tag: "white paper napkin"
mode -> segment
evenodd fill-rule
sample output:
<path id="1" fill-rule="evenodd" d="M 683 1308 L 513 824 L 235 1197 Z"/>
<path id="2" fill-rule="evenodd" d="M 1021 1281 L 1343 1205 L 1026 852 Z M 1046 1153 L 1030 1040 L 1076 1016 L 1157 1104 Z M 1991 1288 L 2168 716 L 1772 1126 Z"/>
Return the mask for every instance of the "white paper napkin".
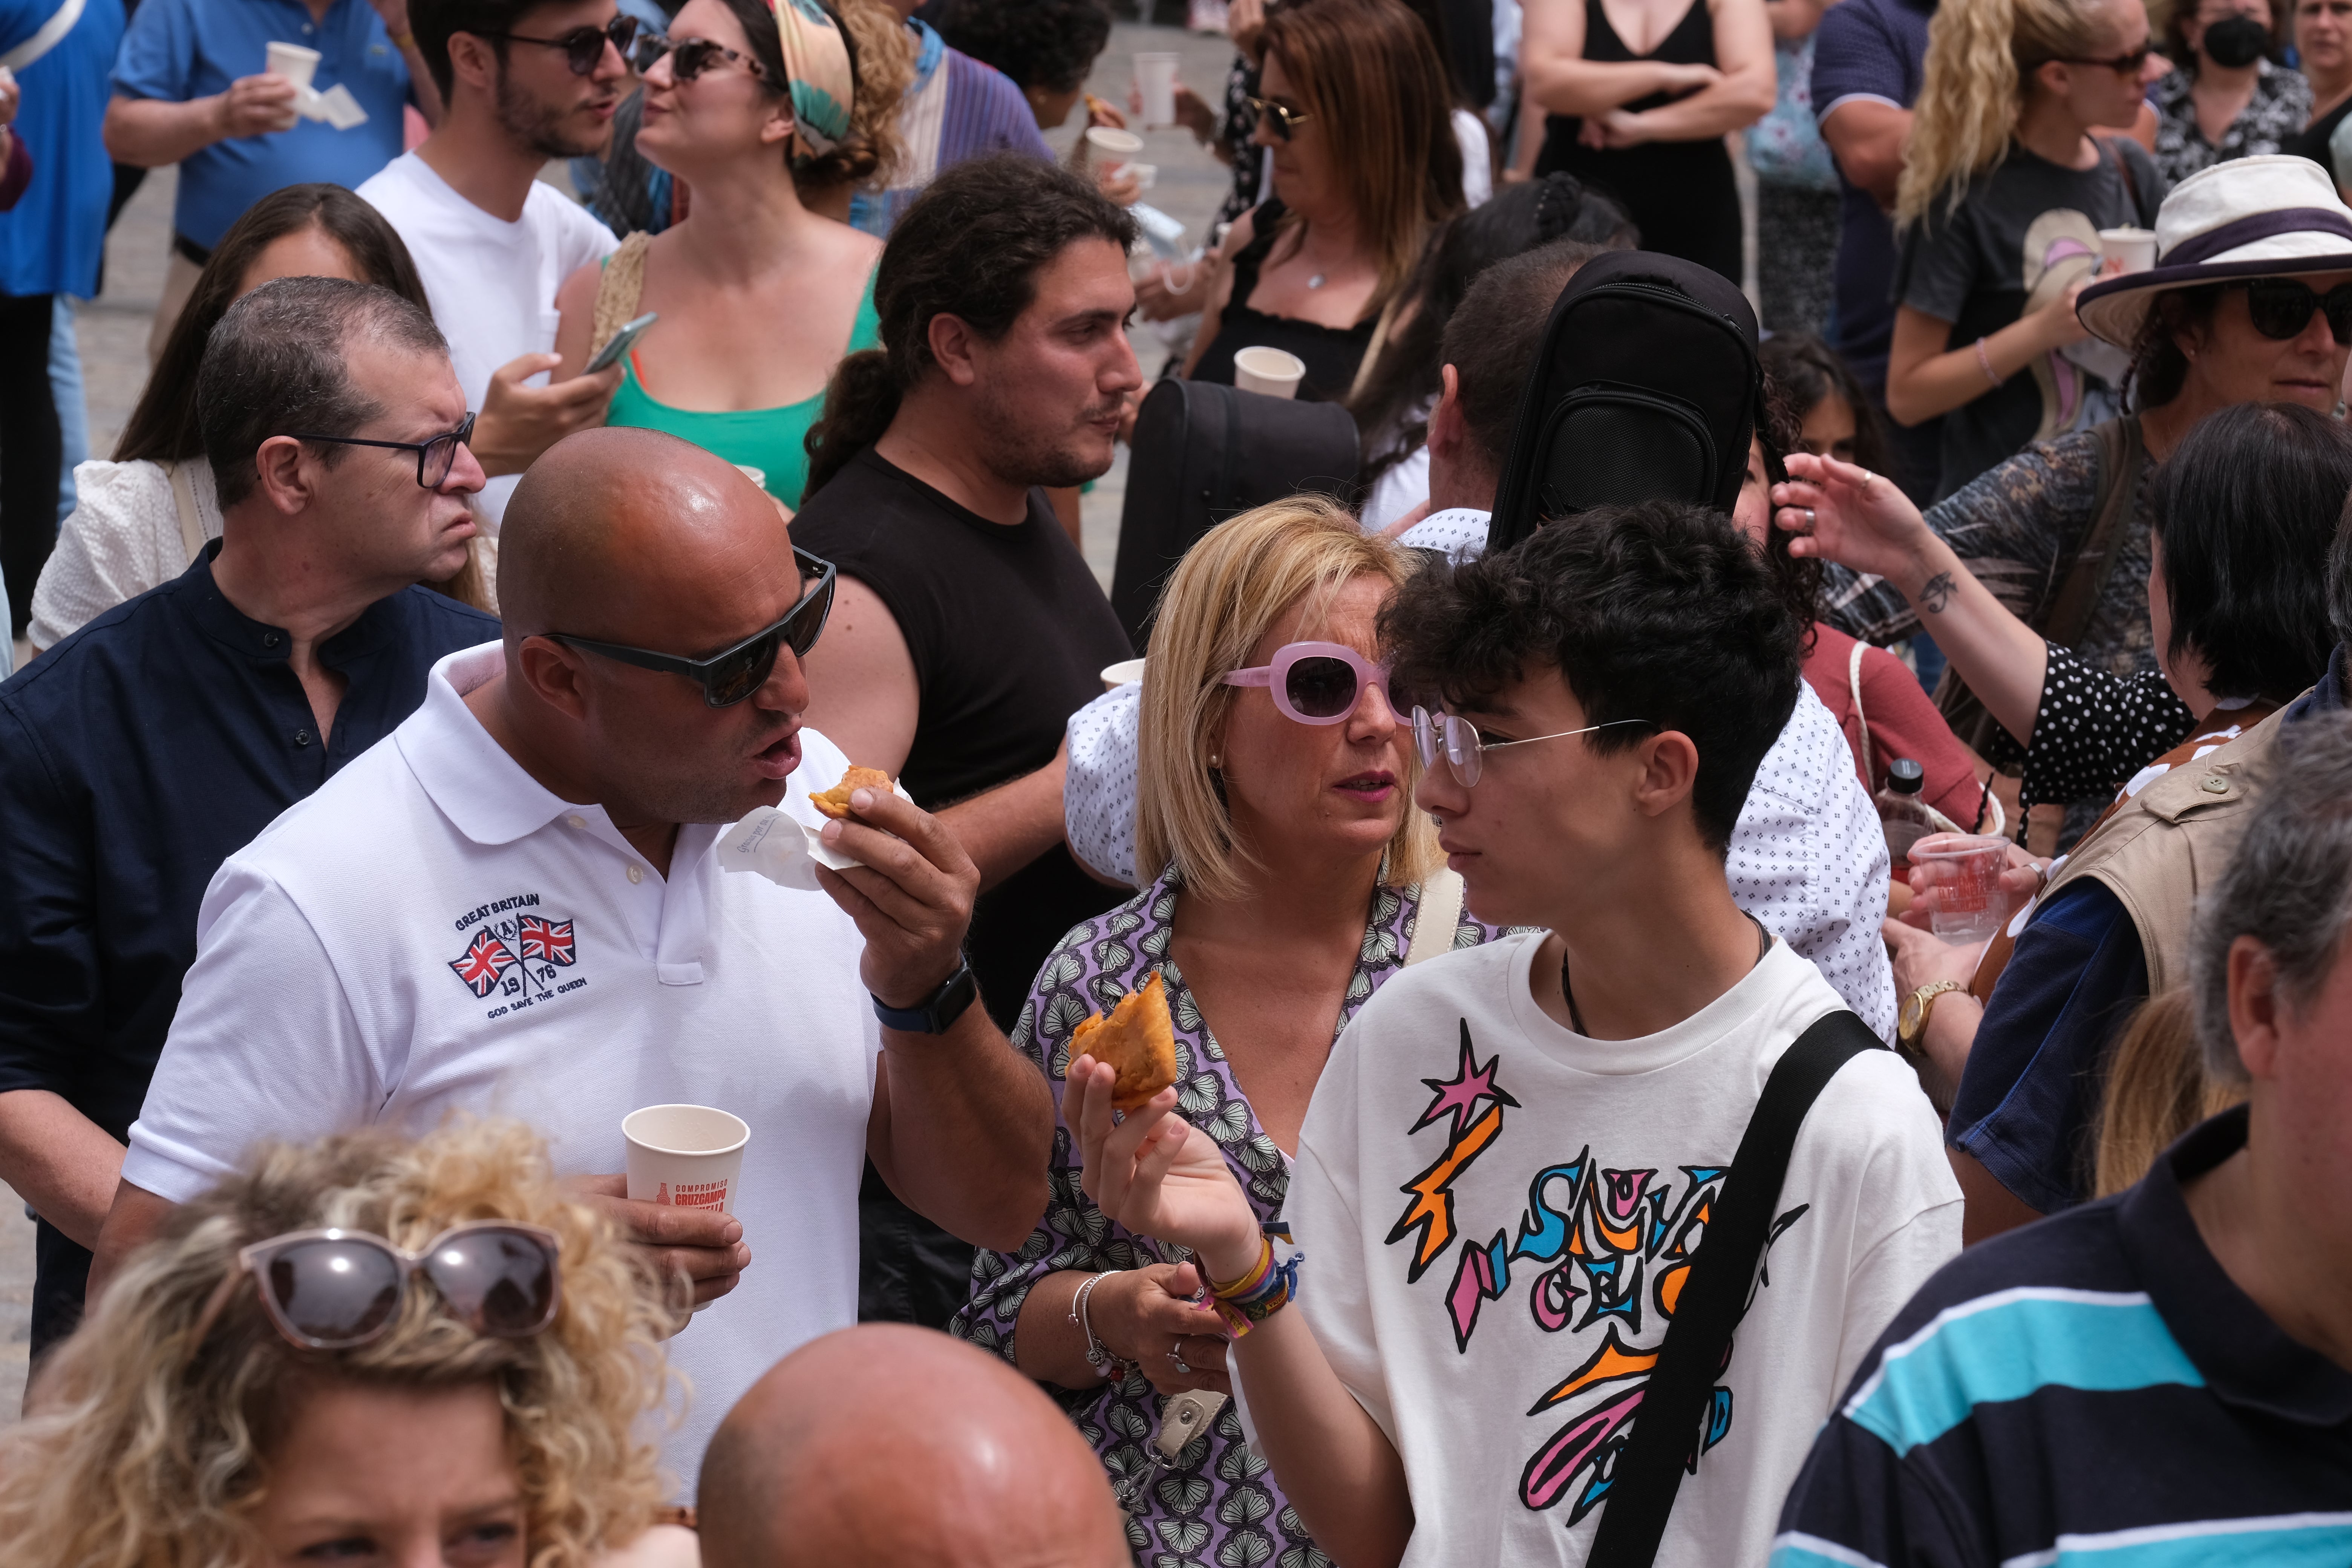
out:
<path id="1" fill-rule="evenodd" d="M 788 793 L 782 807 L 757 807 L 726 834 L 717 847 L 718 860 L 723 871 L 758 873 L 784 887 L 811 891 L 821 890 L 814 870 L 818 864 L 837 871 L 861 864 L 849 855 L 824 845 L 818 837 L 827 818 L 809 801 L 807 791 L 793 786 Z M 903 787 L 894 780 L 892 793 L 912 805 Z"/>
<path id="2" fill-rule="evenodd" d="M 369 117 L 346 87 L 339 84 L 322 92 L 306 86 L 298 88 L 295 107 L 299 115 L 327 123 L 338 131 L 349 130 L 366 122 Z"/>

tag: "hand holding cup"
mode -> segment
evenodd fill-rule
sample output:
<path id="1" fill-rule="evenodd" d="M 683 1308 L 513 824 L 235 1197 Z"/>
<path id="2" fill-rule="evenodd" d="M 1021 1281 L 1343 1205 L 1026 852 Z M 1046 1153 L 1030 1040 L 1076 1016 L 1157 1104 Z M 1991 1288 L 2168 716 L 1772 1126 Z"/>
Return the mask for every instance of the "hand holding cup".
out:
<path id="1" fill-rule="evenodd" d="M 581 1200 L 611 1218 L 656 1277 L 666 1282 L 680 1281 L 689 1306 L 700 1307 L 733 1290 L 752 1258 L 740 1222 L 722 1210 L 677 1207 L 627 1198 L 628 1176 L 619 1173 L 575 1178 L 568 1184 Z"/>

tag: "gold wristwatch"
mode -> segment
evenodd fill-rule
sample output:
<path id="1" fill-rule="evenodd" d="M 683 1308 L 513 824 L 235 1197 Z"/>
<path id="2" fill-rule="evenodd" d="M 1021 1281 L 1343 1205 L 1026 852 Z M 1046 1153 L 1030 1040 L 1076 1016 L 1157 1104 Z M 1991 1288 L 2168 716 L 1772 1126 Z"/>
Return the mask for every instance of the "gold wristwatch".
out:
<path id="1" fill-rule="evenodd" d="M 1900 1010 L 1896 1040 L 1897 1049 L 1907 1057 L 1918 1052 L 1936 1000 L 1946 993 L 1968 989 L 1965 982 L 1945 980 L 1920 986 L 1906 998 Z"/>

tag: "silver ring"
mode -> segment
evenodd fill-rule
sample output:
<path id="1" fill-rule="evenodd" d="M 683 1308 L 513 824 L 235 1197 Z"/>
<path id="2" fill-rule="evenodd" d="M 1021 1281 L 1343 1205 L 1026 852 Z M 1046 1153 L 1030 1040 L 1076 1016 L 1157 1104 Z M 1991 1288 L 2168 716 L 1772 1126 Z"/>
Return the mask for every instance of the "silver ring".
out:
<path id="1" fill-rule="evenodd" d="M 1165 1353 L 1167 1357 L 1180 1373 L 1190 1375 L 1193 1370 L 1182 1358 L 1181 1352 L 1181 1340 L 1172 1344 Z"/>
<path id="2" fill-rule="evenodd" d="M 1876 477 L 1874 472 L 1865 468 L 1864 471 L 1863 488 L 1866 490 Z"/>
<path id="3" fill-rule="evenodd" d="M 1803 509 L 1808 531 L 1813 530 L 1816 525 L 1817 521 L 1815 510 L 1811 508 Z"/>

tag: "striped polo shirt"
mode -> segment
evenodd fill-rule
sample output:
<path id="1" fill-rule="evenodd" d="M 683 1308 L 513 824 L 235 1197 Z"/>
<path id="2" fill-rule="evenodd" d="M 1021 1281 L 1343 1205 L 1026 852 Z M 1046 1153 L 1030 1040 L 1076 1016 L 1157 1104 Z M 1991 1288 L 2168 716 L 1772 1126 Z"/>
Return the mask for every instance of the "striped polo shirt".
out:
<path id="1" fill-rule="evenodd" d="M 1771 1568 L 1892 1568 L 1898 1564 L 2095 1568 L 2352 1563 L 2352 1373 L 2286 1336 L 2227 1275 L 2204 1244 L 2182 1197 L 2182 1186 L 2245 1146 L 2248 1112 L 2241 1106 L 2191 1130 L 2137 1187 L 1979 1245 L 1940 1270 L 1895 1320 L 1816 1444 L 1785 1505 Z"/>

